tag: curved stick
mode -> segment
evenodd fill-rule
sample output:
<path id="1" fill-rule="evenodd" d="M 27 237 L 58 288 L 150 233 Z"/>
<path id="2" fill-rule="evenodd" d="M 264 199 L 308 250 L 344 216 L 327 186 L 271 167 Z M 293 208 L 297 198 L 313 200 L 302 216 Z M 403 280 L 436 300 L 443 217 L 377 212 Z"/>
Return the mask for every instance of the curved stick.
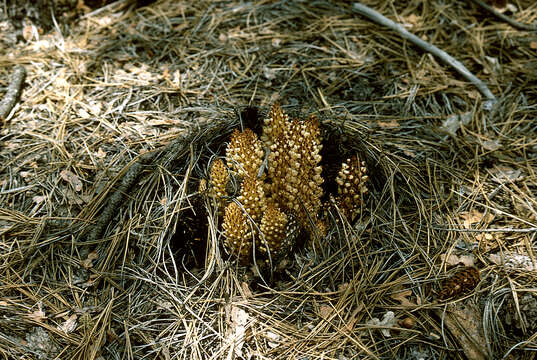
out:
<path id="1" fill-rule="evenodd" d="M 400 36 L 408 40 L 422 49 L 433 54 L 452 67 L 466 79 L 474 84 L 485 97 L 489 100 L 485 107 L 489 108 L 497 101 L 496 98 L 489 89 L 484 82 L 483 82 L 469 71 L 463 64 L 444 51 L 431 44 L 428 43 L 406 30 L 403 26 L 392 21 L 370 8 L 360 3 L 353 3 L 353 10 L 375 22 L 397 32 Z"/>
<path id="2" fill-rule="evenodd" d="M 17 66 L 14 71 L 12 79 L 10 83 L 7 88 L 7 91 L 4 97 L 0 103 L 0 120 L 5 120 L 15 105 L 20 95 L 25 78 L 26 74 L 26 69 L 22 66 Z"/>
<path id="3" fill-rule="evenodd" d="M 515 28 L 521 30 L 533 31 L 537 31 L 537 26 L 529 24 L 522 23 L 515 20 L 503 14 L 498 11 L 493 7 L 487 4 L 480 0 L 471 0 L 472 2 L 488 11 L 498 18 Z"/>

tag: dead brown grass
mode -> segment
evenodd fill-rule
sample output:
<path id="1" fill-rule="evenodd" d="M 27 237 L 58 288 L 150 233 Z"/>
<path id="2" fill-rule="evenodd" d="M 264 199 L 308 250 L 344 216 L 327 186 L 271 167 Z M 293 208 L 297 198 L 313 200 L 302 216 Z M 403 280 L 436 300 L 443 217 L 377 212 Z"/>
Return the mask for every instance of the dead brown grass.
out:
<path id="1" fill-rule="evenodd" d="M 520 304 L 524 295 L 536 293 L 537 166 L 537 58 L 535 34 L 514 29 L 464 1 L 364 2 L 389 18 L 408 25 L 409 30 L 451 54 L 487 83 L 500 102 L 491 111 L 483 110 L 481 94 L 450 69 L 392 33 L 353 14 L 347 2 L 229 2 L 161 0 L 151 6 L 126 12 L 120 2 L 52 33 L 24 43 L 0 56 L 0 88 L 6 86 L 12 66 L 25 65 L 28 75 L 22 99 L 0 131 L 0 353 L 6 358 L 122 358 L 203 359 L 260 358 L 264 359 L 439 358 L 491 357 L 534 358 L 537 332 L 529 319 L 507 323 L 505 312 L 530 313 L 531 302 Z M 300 249 L 281 276 L 263 281 L 229 260 L 220 248 L 216 214 L 204 214 L 196 191 L 199 179 L 207 175 L 206 163 L 223 145 L 237 121 L 236 111 L 248 103 L 265 108 L 278 98 L 291 113 L 319 111 L 329 141 L 343 141 L 346 150 L 360 152 L 366 159 L 373 184 L 366 207 L 356 225 L 333 227 L 321 249 Z M 482 281 L 474 292 L 453 300 L 438 301 L 439 284 L 459 260 L 479 267 Z M 536 22 L 537 6 L 531 1 L 517 1 L 516 21 Z M 465 306 L 481 323 L 462 332 L 456 324 Z M 205 223 L 206 249 L 192 239 L 193 223 Z M 416 322 L 409 330 L 396 322 L 408 316 Z M 445 130 L 450 118 L 457 131 Z M 459 126 L 460 113 L 469 121 Z"/>

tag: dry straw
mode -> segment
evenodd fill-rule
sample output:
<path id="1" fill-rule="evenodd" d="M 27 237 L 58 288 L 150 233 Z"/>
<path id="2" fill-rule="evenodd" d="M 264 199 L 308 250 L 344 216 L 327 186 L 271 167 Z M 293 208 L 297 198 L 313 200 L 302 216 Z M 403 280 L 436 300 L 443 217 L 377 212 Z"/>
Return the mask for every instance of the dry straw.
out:
<path id="1" fill-rule="evenodd" d="M 500 358 L 507 354 L 530 359 L 536 347 L 534 322 L 524 314 L 531 314 L 535 292 L 536 165 L 537 153 L 535 54 L 532 33 L 516 30 L 464 2 L 379 2 L 365 4 L 453 56 L 487 84 L 499 102 L 490 113 L 482 110 L 482 96 L 454 72 L 394 34 L 355 15 L 349 2 L 269 2 L 158 1 L 150 7 L 135 9 L 119 1 L 75 23 L 59 23 L 54 32 L 18 44 L 9 52 L 2 39 L 0 87 L 3 96 L 15 65 L 23 65 L 28 73 L 21 100 L 0 130 L 0 353 L 7 358 L 60 358 L 265 359 L 440 358 Z M 351 223 L 333 207 L 322 246 L 298 247 L 274 273 L 261 277 L 255 266 L 242 266 L 223 250 L 222 213 L 203 193 L 212 160 L 223 155 L 233 129 L 255 126 L 251 109 L 239 116 L 245 105 L 257 105 L 263 118 L 277 99 L 292 118 L 314 113 L 319 117 L 324 141 L 322 156 L 327 173 L 327 186 L 336 188 L 341 162 L 358 155 L 365 161 L 370 179 L 369 195 Z M 458 271 L 457 262 L 470 263 L 480 270 L 480 282 L 467 292 L 446 300 L 437 299 L 443 282 Z M 532 1 L 521 1 L 512 17 L 527 24 L 536 21 L 537 9 Z"/>

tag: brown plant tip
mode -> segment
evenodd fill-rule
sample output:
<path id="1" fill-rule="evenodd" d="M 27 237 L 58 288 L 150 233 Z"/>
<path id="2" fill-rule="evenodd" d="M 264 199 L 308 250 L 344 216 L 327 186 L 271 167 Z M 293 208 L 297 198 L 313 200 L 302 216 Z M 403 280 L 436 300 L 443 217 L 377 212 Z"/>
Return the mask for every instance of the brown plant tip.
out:
<path id="1" fill-rule="evenodd" d="M 456 272 L 452 277 L 443 281 L 440 292 L 438 295 L 439 299 L 443 300 L 459 296 L 470 292 L 477 286 L 480 281 L 480 274 L 478 269 L 474 267 L 466 267 Z"/>
<path id="2" fill-rule="evenodd" d="M 274 142 L 274 140 L 281 137 L 285 132 L 288 128 L 289 124 L 289 119 L 287 114 L 283 110 L 278 103 L 274 103 L 267 117 L 264 122 L 263 130 L 263 134 L 261 139 L 266 147 L 270 148 Z"/>
<path id="3" fill-rule="evenodd" d="M 224 244 L 227 250 L 233 255 L 239 258 L 242 263 L 247 263 L 249 259 L 252 246 L 250 228 L 246 217 L 239 205 L 234 202 L 230 202 L 225 210 L 224 219 L 222 226 L 225 239 Z"/>
<path id="4" fill-rule="evenodd" d="M 308 216 L 315 217 L 321 205 L 322 190 L 321 185 L 323 181 L 321 175 L 322 169 L 319 164 L 321 159 L 319 152 L 322 148 L 318 118 L 311 115 L 307 120 L 303 121 L 296 119 L 286 126 L 285 132 L 279 134 L 272 144 L 269 159 L 268 173 L 272 181 L 271 193 L 273 201 L 286 212 L 290 211 L 297 214 L 302 226 L 308 226 Z"/>
<path id="5" fill-rule="evenodd" d="M 237 198 L 244 207 L 249 216 L 255 221 L 258 221 L 261 217 L 261 215 L 265 208 L 265 200 L 263 184 L 261 180 L 255 177 L 247 176 L 242 183 L 240 196 Z"/>
<path id="6" fill-rule="evenodd" d="M 287 236 L 287 226 L 288 220 L 286 214 L 281 211 L 273 204 L 269 204 L 261 220 L 260 229 L 264 237 L 265 242 L 260 241 L 260 250 L 266 253 L 267 251 L 266 245 L 268 245 L 272 257 L 277 256 L 281 249 L 284 247 Z"/>
<path id="7" fill-rule="evenodd" d="M 336 203 L 342 213 L 346 216 L 349 221 L 356 217 L 360 210 L 361 205 L 363 201 L 363 197 L 368 191 L 367 184 L 368 178 L 366 165 L 364 161 L 360 161 L 357 156 L 353 156 L 342 163 L 341 169 L 338 174 L 336 181 L 338 185 L 338 195 L 336 199 Z"/>
<path id="8" fill-rule="evenodd" d="M 241 177 L 256 177 L 262 164 L 264 155 L 262 144 L 255 133 L 250 129 L 246 128 L 243 132 L 239 132 L 236 128 L 233 132 L 231 136 L 230 142 L 226 150 L 227 166 Z"/>
<path id="9" fill-rule="evenodd" d="M 319 237 L 323 238 L 327 236 L 328 232 L 327 223 L 326 224 L 326 219 L 318 219 L 316 223 L 316 225 L 318 232 Z"/>
<path id="10" fill-rule="evenodd" d="M 224 163 L 222 159 L 217 159 L 213 161 L 210 170 L 210 182 L 212 194 L 218 199 L 222 199 L 223 197 L 227 195 L 226 189 L 229 181 L 229 175 Z"/>

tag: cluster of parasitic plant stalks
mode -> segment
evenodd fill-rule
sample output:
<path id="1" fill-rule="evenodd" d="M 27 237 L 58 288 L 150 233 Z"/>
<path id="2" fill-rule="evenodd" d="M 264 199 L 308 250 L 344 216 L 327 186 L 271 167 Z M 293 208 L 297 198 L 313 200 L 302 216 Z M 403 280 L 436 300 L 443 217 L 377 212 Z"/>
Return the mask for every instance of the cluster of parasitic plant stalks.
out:
<path id="1" fill-rule="evenodd" d="M 217 158 L 210 165 L 210 193 L 219 212 L 223 218 L 221 228 L 223 233 L 225 249 L 245 264 L 250 263 L 255 245 L 256 253 L 265 261 L 280 259 L 290 251 L 299 232 L 303 232 L 312 237 L 322 237 L 326 231 L 326 221 L 322 214 L 323 182 L 320 151 L 322 147 L 319 121 L 314 114 L 305 119 L 290 119 L 277 102 L 272 107 L 264 122 L 263 133 L 260 139 L 251 129 L 246 128 L 241 132 L 235 128 L 226 149 L 225 159 Z M 332 199 L 342 215 L 351 221 L 359 212 L 363 196 L 367 191 L 366 183 L 368 178 L 365 165 L 356 155 L 342 163 L 337 177 L 338 191 Z M 238 184 L 239 190 L 235 193 L 231 192 L 232 184 Z"/>

